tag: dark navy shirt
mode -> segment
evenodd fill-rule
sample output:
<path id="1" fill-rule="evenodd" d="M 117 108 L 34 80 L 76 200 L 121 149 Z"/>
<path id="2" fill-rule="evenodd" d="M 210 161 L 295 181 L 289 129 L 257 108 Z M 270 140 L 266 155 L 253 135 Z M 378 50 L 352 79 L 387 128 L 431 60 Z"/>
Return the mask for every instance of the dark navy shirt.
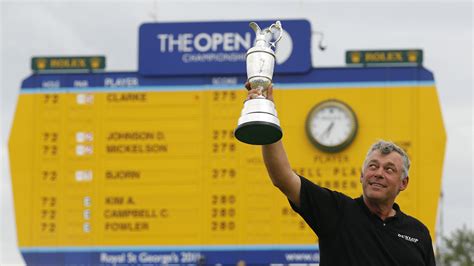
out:
<path id="1" fill-rule="evenodd" d="M 376 215 L 370 212 L 361 197 L 353 199 L 341 193 L 318 186 L 305 178 L 301 176 L 300 209 L 290 201 L 292 208 L 299 213 L 319 238 L 320 266 L 337 265 L 351 265 L 370 266 L 397 265 L 402 266 L 417 265 L 435 265 L 432 243 L 428 229 L 420 221 L 402 212 L 396 203 L 393 207 L 396 211 L 396 215 L 383 220 Z"/>

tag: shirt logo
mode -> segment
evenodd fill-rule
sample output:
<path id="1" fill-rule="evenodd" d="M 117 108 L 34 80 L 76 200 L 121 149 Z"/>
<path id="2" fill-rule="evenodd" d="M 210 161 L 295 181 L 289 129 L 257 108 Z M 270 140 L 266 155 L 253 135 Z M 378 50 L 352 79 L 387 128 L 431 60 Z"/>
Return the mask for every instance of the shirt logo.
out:
<path id="1" fill-rule="evenodd" d="M 416 243 L 419 241 L 417 238 L 411 237 L 406 235 L 400 234 L 398 233 L 397 235 L 398 237 L 411 242 Z"/>

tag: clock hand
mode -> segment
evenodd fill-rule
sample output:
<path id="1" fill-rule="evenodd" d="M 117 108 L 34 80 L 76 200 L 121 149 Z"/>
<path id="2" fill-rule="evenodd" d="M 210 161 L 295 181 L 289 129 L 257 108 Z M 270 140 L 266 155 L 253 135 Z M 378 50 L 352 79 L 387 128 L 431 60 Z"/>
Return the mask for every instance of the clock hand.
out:
<path id="1" fill-rule="evenodd" d="M 326 136 L 324 135 L 329 135 L 330 131 L 331 131 L 334 125 L 334 122 L 331 122 L 331 123 L 328 127 L 321 135 L 321 137 Z"/>

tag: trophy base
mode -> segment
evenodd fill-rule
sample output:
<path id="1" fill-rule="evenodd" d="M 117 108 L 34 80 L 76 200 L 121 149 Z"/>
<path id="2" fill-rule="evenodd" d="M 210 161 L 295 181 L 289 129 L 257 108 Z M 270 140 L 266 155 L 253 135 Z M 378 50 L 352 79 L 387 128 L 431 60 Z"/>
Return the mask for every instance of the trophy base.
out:
<path id="1" fill-rule="evenodd" d="M 239 125 L 235 131 L 235 137 L 240 141 L 248 144 L 257 145 L 264 145 L 271 144 L 276 142 L 282 138 L 282 132 L 281 127 L 273 123 L 261 121 L 252 121 L 254 122 L 249 122 Z"/>
<path id="2" fill-rule="evenodd" d="M 273 102 L 264 98 L 249 99 L 244 103 L 244 107 L 242 111 L 241 116 L 238 121 L 238 125 L 234 133 L 235 136 L 238 140 L 247 144 L 258 145 L 267 145 L 276 142 L 282 138 L 282 132 L 276 110 Z"/>

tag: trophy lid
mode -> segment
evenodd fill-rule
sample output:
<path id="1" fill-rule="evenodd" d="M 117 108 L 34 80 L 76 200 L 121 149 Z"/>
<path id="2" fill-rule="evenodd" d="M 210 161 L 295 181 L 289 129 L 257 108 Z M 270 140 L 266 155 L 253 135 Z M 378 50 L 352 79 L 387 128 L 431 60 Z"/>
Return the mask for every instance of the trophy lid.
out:
<path id="1" fill-rule="evenodd" d="M 269 27 L 262 30 L 258 25 L 258 24 L 254 22 L 250 22 L 249 26 L 256 32 L 255 46 L 266 47 L 275 47 L 276 43 L 281 39 L 283 31 L 280 21 L 277 21 Z M 276 38 L 274 42 L 271 42 L 276 32 L 279 32 L 279 34 L 277 38 Z"/>

